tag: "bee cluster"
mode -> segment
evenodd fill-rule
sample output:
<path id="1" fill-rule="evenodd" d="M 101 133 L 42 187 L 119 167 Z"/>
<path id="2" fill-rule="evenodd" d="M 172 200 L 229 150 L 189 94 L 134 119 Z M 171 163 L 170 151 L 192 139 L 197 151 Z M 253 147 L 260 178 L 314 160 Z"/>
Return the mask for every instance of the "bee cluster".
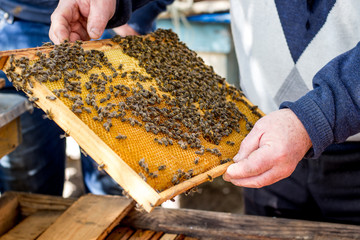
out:
<path id="1" fill-rule="evenodd" d="M 240 120 L 242 119 L 246 122 L 247 130 L 252 129 L 252 124 L 247 118 L 237 107 L 234 101 L 242 102 L 251 107 L 242 97 L 243 93 L 234 87 L 226 84 L 225 79 L 214 73 L 213 68 L 204 64 L 203 60 L 185 46 L 171 30 L 159 30 L 147 37 L 143 38 L 132 36 L 124 38 L 116 37 L 112 40 L 120 45 L 125 53 L 139 60 L 139 66 L 143 67 L 150 76 L 156 80 L 157 88 L 164 93 L 160 98 L 154 88 L 150 91 L 142 89 L 127 100 L 127 104 L 134 110 L 134 114 L 141 116 L 147 130 L 156 134 L 160 132 L 177 141 L 182 149 L 195 148 L 197 154 L 201 155 L 206 151 L 218 156 L 222 154 L 216 149 L 205 149 L 200 140 L 200 136 L 212 143 L 218 145 L 223 137 L 228 136 L 234 131 L 240 133 Z M 168 108 L 148 107 L 154 103 L 159 103 L 163 100 Z M 143 100 L 151 97 L 155 98 L 151 102 Z M 260 117 L 255 107 L 252 112 Z M 233 146 L 234 142 L 228 141 L 228 145 Z"/>
<path id="2" fill-rule="evenodd" d="M 25 57 L 17 59 L 11 55 L 7 74 L 16 88 L 23 90 L 31 96 L 34 79 L 44 84 L 60 82 L 62 87 L 52 90 L 55 96 L 46 96 L 47 100 L 54 101 L 58 98 L 70 102 L 70 109 L 79 116 L 90 113 L 94 122 L 99 123 L 108 133 L 117 120 L 135 127 L 144 128 L 147 132 L 157 135 L 154 139 L 154 143 L 167 147 L 177 145 L 184 150 L 193 149 L 194 153 L 200 156 L 209 153 L 219 158 L 218 164 L 224 164 L 232 159 L 221 159 L 222 154 L 218 148 L 205 147 L 202 141 L 206 141 L 219 146 L 222 139 L 235 132 L 240 133 L 240 122 L 244 121 L 248 131 L 254 126 L 236 106 L 236 102 L 242 102 L 256 115 L 260 117 L 260 113 L 242 98 L 243 94 L 240 90 L 226 84 L 225 79 L 214 73 L 212 67 L 205 65 L 202 59 L 180 42 L 176 34 L 168 30 L 158 30 L 147 37 L 129 36 L 124 38 L 116 37 L 112 39 L 114 44 L 118 44 L 125 54 L 138 60 L 139 66 L 145 69 L 146 73 L 133 70 L 125 70 L 124 62 L 114 67 L 104 52 L 97 50 L 86 50 L 82 48 L 82 42 L 78 41 L 73 44 L 66 42 L 56 46 L 47 54 L 40 51 L 36 52 L 38 59 L 31 62 Z M 157 167 L 156 171 L 149 171 L 149 167 L 143 158 L 138 162 L 142 171 L 138 174 L 145 180 L 158 178 L 159 173 L 171 169 L 162 164 Z M 171 184 L 175 185 L 196 175 L 193 169 L 185 170 L 179 169 L 172 175 Z M 118 141 L 127 141 L 128 137 L 120 132 L 114 138 Z M 226 141 L 227 147 L 233 147 L 236 143 L 232 141 Z M 194 168 L 200 161 L 200 157 L 196 157 L 193 161 Z M 35 102 L 39 99 L 32 95 L 29 100 Z M 52 119 L 52 113 L 47 112 L 45 117 Z M 84 82 L 84 75 L 88 76 Z"/>

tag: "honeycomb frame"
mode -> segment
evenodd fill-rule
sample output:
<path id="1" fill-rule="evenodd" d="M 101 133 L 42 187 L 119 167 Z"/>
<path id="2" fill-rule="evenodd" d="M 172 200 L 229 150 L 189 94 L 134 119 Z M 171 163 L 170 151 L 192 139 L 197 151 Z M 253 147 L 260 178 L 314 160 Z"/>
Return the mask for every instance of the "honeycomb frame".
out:
<path id="1" fill-rule="evenodd" d="M 73 112 L 60 99 L 50 100 L 48 96 L 56 97 L 46 86 L 34 80 L 31 97 L 39 98 L 35 103 L 47 113 L 51 113 L 51 117 L 64 131 L 68 133 L 77 141 L 81 148 L 95 160 L 124 190 L 128 194 L 141 206 L 148 212 L 165 201 L 171 199 L 177 195 L 186 191 L 206 181 L 208 181 L 223 174 L 231 163 L 231 161 L 217 166 L 180 183 L 164 190 L 159 193 L 141 178 L 138 173 L 134 170 L 96 134 Z M 40 51 L 48 54 L 53 48 L 53 46 L 45 46 L 36 48 L 0 52 L 0 69 L 9 67 L 9 56 L 14 54 L 17 58 L 26 57 L 32 60 L 36 59 L 36 52 Z M 102 51 L 107 51 L 114 48 L 114 42 L 111 40 L 102 40 L 96 41 L 84 42 L 82 46 L 85 49 L 96 49 Z M 254 107 L 245 97 L 241 97 L 249 107 Z M 257 109 L 259 116 L 265 115 L 261 111 Z"/>

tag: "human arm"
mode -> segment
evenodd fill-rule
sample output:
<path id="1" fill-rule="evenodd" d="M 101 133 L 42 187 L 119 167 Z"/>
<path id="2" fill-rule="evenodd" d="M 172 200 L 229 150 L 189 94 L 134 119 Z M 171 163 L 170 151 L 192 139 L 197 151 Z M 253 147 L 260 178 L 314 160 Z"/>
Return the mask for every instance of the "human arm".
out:
<path id="1" fill-rule="evenodd" d="M 294 170 L 296 165 L 307 152 L 306 157 L 311 158 L 317 158 L 328 145 L 345 141 L 350 136 L 360 131 L 360 45 L 358 44 L 355 48 L 337 57 L 330 62 L 316 74 L 313 80 L 314 89 L 295 102 L 286 102 L 281 105 L 282 110 L 270 114 L 259 121 L 242 143 L 238 154 L 234 158 L 235 164 L 229 166 L 224 176 L 225 180 L 230 181 L 236 185 L 248 187 L 264 187 L 289 176 Z M 282 115 L 285 110 L 295 115 L 299 121 L 294 121 L 288 118 L 288 114 Z M 276 167 L 282 167 L 277 171 L 269 171 Z M 304 138 L 304 129 L 310 139 Z M 264 155 L 264 146 L 268 148 Z M 312 148 L 308 151 L 312 143 Z"/>
<path id="2" fill-rule="evenodd" d="M 111 28 L 125 24 L 129 19 L 132 12 L 149 2 L 149 0 L 60 0 L 58 5 L 51 17 L 51 24 L 49 34 L 50 39 L 57 45 L 65 40 L 75 41 L 76 40 L 85 40 L 96 39 L 100 37 L 106 27 Z"/>

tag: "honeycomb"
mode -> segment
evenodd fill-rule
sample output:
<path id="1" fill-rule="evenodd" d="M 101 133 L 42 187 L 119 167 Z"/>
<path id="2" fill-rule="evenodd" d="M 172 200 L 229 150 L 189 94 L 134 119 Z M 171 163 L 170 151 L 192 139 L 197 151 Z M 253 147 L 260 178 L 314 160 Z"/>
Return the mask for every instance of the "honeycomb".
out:
<path id="1" fill-rule="evenodd" d="M 55 45 L 52 51 L 47 54 L 40 51 L 36 52 L 37 58 L 33 60 L 11 57 L 7 74 L 15 86 L 31 95 L 31 88 L 23 87 L 33 81 L 39 81 L 55 94 L 48 99 L 58 98 L 95 133 L 156 191 L 160 192 L 226 162 L 230 161 L 238 151 L 241 142 L 257 120 L 262 116 L 255 106 L 251 105 L 241 91 L 226 83 L 225 79 L 216 74 L 210 66 L 205 65 L 202 59 L 180 42 L 176 34 L 170 31 L 161 29 L 149 35 L 145 36 L 114 37 L 106 50 L 85 50 L 80 42 Z M 31 97 L 31 101 L 37 101 Z"/>

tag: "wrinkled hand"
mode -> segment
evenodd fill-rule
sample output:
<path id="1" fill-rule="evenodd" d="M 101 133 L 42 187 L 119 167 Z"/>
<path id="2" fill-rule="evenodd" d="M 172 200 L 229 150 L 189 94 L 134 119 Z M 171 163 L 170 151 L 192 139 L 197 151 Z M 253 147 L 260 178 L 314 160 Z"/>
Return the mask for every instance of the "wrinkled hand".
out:
<path id="1" fill-rule="evenodd" d="M 57 45 L 65 40 L 68 40 L 72 42 L 78 40 L 87 40 L 100 38 L 109 20 L 111 19 L 115 12 L 116 4 L 116 0 L 60 0 L 57 7 L 51 16 L 51 24 L 49 34 L 50 39 Z"/>
<path id="2" fill-rule="evenodd" d="M 310 148 L 312 144 L 308 134 L 301 122 L 293 112 L 289 109 L 284 109 L 274 112 L 260 119 L 254 126 L 254 127 L 241 144 L 239 152 L 234 158 L 235 163 L 229 166 L 223 178 L 235 185 L 253 188 L 258 188 L 272 184 L 291 175 L 299 162 Z"/>
<path id="3" fill-rule="evenodd" d="M 141 35 L 138 32 L 133 29 L 130 25 L 126 24 L 123 25 L 115 28 L 113 28 L 113 29 L 116 34 L 121 36 L 124 37 L 131 35 Z"/>

